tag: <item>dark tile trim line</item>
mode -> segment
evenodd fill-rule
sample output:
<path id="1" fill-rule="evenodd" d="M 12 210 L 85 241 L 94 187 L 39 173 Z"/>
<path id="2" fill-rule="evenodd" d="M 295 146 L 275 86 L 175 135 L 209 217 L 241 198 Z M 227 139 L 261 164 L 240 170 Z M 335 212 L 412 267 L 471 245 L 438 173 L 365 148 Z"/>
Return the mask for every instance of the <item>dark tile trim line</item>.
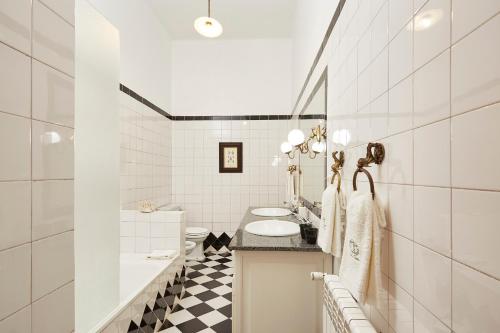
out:
<path id="1" fill-rule="evenodd" d="M 291 119 L 291 115 L 244 115 L 240 116 L 236 115 L 230 116 L 175 116 L 171 115 L 167 112 L 154 104 L 124 85 L 120 83 L 120 91 L 130 96 L 141 103 L 160 114 L 169 119 L 175 121 L 189 121 L 212 120 L 287 120 Z"/>
<path id="2" fill-rule="evenodd" d="M 321 218 L 321 211 L 322 211 L 320 207 L 317 207 L 312 203 L 303 197 L 301 196 L 299 196 L 299 201 L 303 203 L 304 206 L 308 209 L 315 215 L 320 218 Z"/>
<path id="3" fill-rule="evenodd" d="M 173 120 L 178 121 L 190 121 L 211 120 L 287 120 L 291 119 L 291 115 L 243 115 L 241 116 L 235 115 L 231 116 L 173 116 Z"/>
<path id="4" fill-rule="evenodd" d="M 310 114 L 306 115 L 299 115 L 299 119 L 321 119 L 326 120 L 327 118 L 328 117 L 324 114 Z"/>
<path id="5" fill-rule="evenodd" d="M 154 104 L 138 94 L 131 89 L 122 84 L 120 84 L 119 89 L 124 93 L 130 96 L 141 103 L 160 114 L 167 118 L 171 120 L 173 120 L 173 116 L 171 115 L 167 112 Z"/>
<path id="6" fill-rule="evenodd" d="M 345 4 L 346 0 L 340 0 L 338 5 L 332 18 L 325 34 L 322 42 L 311 67 L 306 78 L 292 110 L 291 114 L 292 116 L 295 112 L 299 103 L 302 98 L 306 88 L 316 67 L 329 39 L 332 32 L 340 16 L 342 10 Z"/>

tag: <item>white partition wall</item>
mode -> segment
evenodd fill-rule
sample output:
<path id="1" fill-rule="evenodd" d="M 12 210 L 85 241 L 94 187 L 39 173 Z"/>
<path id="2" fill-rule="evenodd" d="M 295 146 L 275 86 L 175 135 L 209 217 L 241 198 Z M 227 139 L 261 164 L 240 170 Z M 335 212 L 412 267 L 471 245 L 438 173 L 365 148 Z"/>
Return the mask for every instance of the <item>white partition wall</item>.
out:
<path id="1" fill-rule="evenodd" d="M 89 332 L 95 326 L 119 304 L 119 176 L 120 172 L 119 159 L 120 140 L 119 135 L 119 69 L 120 51 L 118 30 L 84 0 L 76 0 L 76 71 L 78 79 L 76 80 L 75 145 L 75 230 L 75 276 L 76 332 Z"/>

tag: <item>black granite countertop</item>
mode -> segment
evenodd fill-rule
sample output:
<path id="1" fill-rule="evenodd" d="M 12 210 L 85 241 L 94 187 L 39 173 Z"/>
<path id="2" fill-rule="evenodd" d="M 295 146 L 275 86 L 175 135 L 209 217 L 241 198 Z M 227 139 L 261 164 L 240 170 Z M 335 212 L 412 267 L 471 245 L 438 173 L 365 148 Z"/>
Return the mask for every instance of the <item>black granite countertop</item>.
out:
<path id="1" fill-rule="evenodd" d="M 315 244 L 309 244 L 304 240 L 302 239 L 300 234 L 291 236 L 276 237 L 255 235 L 243 230 L 247 224 L 255 221 L 273 219 L 289 221 L 299 224 L 299 221 L 292 215 L 281 217 L 268 217 L 256 216 L 250 213 L 250 211 L 259 207 L 249 207 L 229 245 L 229 250 L 256 251 L 288 251 L 311 252 L 321 252 L 321 248 Z"/>

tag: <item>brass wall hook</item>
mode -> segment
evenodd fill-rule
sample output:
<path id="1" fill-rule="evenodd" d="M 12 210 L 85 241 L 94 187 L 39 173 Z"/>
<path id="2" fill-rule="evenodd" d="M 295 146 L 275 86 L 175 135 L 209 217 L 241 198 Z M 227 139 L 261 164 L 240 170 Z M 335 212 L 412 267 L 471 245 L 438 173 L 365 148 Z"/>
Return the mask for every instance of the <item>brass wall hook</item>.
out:
<path id="1" fill-rule="evenodd" d="M 383 162 L 385 155 L 385 149 L 382 143 L 368 143 L 366 157 L 358 159 L 357 168 L 353 176 L 353 190 L 357 192 L 357 187 L 356 182 L 358 173 L 363 172 L 367 177 L 369 181 L 370 185 L 370 189 L 373 199 L 375 198 L 375 194 L 374 183 L 373 179 L 371 175 L 365 168 L 370 166 L 371 163 L 380 164 Z"/>
<path id="2" fill-rule="evenodd" d="M 358 160 L 357 167 L 359 168 L 368 167 L 373 163 L 377 164 L 377 165 L 382 163 L 384 159 L 385 155 L 385 149 L 382 143 L 369 143 L 367 146 L 367 151 L 366 156 L 365 158 L 361 158 Z"/>
<path id="3" fill-rule="evenodd" d="M 332 153 L 332 157 L 334 160 L 334 164 L 332 164 L 331 169 L 333 173 L 331 180 L 331 184 L 333 184 L 336 176 L 338 176 L 338 180 L 337 191 L 340 192 L 341 184 L 341 178 L 340 171 L 342 168 L 344 164 L 345 159 L 344 156 L 344 151 L 335 151 Z M 339 157 L 337 157 L 337 154 L 339 154 Z"/>
<path id="4" fill-rule="evenodd" d="M 295 165 L 289 165 L 287 170 L 289 170 L 287 171 L 291 174 L 293 173 L 297 170 L 297 166 Z"/>

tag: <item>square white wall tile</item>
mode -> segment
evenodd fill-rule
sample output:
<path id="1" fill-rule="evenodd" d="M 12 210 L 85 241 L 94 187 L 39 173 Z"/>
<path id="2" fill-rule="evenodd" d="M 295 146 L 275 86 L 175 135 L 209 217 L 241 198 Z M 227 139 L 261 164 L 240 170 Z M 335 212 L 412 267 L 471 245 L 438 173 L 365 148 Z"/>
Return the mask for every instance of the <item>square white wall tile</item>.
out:
<path id="1" fill-rule="evenodd" d="M 0 41 L 1 41 L 29 55 L 31 51 L 31 0 L 17 0 L 15 1 L 2 1 L 0 4 L 0 12 L 2 16 L 2 23 L 0 26 Z"/>
<path id="2" fill-rule="evenodd" d="M 62 17 L 67 21 L 74 26 L 75 22 L 75 0 L 41 0 L 44 4 L 55 12 Z"/>
<path id="3" fill-rule="evenodd" d="M 50 180 L 48 181 L 34 181 L 32 184 L 32 198 L 33 202 L 32 223 L 32 236 L 34 240 L 67 231 L 72 230 L 74 226 L 74 220 L 73 213 L 74 209 L 73 180 Z"/>
<path id="4" fill-rule="evenodd" d="M 500 262 L 498 259 L 498 253 L 500 253 L 500 243 L 497 238 L 500 233 L 500 226 L 498 222 L 500 219 L 500 192 L 464 190 L 453 189 L 453 225 L 452 229 L 453 253 L 453 258 L 479 270 L 500 279 Z"/>
<path id="5" fill-rule="evenodd" d="M 389 87 L 392 87 L 412 72 L 413 48 L 413 34 L 411 29 L 402 29 L 397 35 L 389 44 Z"/>
<path id="6" fill-rule="evenodd" d="M 31 77 L 30 58 L 24 54 L 5 45 L 0 43 L 0 59 L 3 59 L 0 63 L 0 93 L 0 111 L 20 115 L 26 117 L 30 117 L 31 113 Z M 12 1 L 4 1 L 0 6 L 3 6 Z M 1 24 L 0 29 L 4 26 Z M 11 3 L 17 3 L 16 1 Z"/>
<path id="7" fill-rule="evenodd" d="M 62 71 L 71 76 L 74 76 L 74 27 L 53 12 L 38 0 L 33 0 L 33 57 L 46 63 Z"/>
<path id="8" fill-rule="evenodd" d="M 450 120 L 448 119 L 439 122 L 415 129 L 414 134 L 414 185 L 441 186 L 450 186 Z"/>
<path id="9" fill-rule="evenodd" d="M 0 320 L 0 332 L 13 333 L 32 333 L 31 326 L 31 306 L 27 306 L 21 310 L 4 319 L 5 320 Z"/>
<path id="10" fill-rule="evenodd" d="M 412 332 L 413 328 L 413 299 L 411 295 L 401 288 L 395 283 L 389 279 L 389 325 L 393 328 L 394 332 Z"/>
<path id="11" fill-rule="evenodd" d="M 389 277 L 409 293 L 413 293 L 413 242 L 392 232 L 393 233 L 388 233 L 389 241 Z"/>
<path id="12" fill-rule="evenodd" d="M 500 64 L 498 60 L 500 57 L 500 43 L 492 42 L 498 40 L 498 31 L 500 31 L 500 15 L 498 15 L 452 47 L 451 72 L 451 80 L 452 114 L 457 114 L 484 106 L 495 102 L 500 101 L 500 84 L 498 83 L 500 78 Z"/>
<path id="13" fill-rule="evenodd" d="M 474 1 L 464 0 L 453 0 L 452 5 L 453 14 L 452 29 L 452 33 L 453 43 L 467 34 L 493 16 L 500 12 L 500 2 L 496 0 L 478 0 Z"/>
<path id="14" fill-rule="evenodd" d="M 33 92 L 33 103 L 32 107 L 33 119 L 40 120 L 71 127 L 74 127 L 74 79 L 34 59 L 32 68 L 33 76 L 32 86 Z"/>
<path id="15" fill-rule="evenodd" d="M 74 330 L 74 319 L 75 315 L 74 298 L 74 283 L 70 283 L 37 301 L 32 304 L 32 331 L 39 333 L 70 332 Z M 57 320 L 47 320 L 47 318 L 52 318 L 54 309 L 58 310 Z"/>
<path id="16" fill-rule="evenodd" d="M 413 124 L 413 76 L 408 77 L 389 90 L 389 104 L 388 127 L 388 134 L 392 135 L 397 133 L 406 131 L 412 128 Z"/>
<path id="17" fill-rule="evenodd" d="M 74 176 L 74 145 L 73 136 L 74 130 L 69 128 L 50 124 L 36 121 L 32 121 L 32 141 L 33 171 L 32 175 L 34 180 L 53 179 L 72 179 Z"/>
<path id="18" fill-rule="evenodd" d="M 31 157 L 30 130 L 31 120 L 17 116 L 0 113 L 0 156 L 2 156 L 2 163 L 0 163 L 0 181 L 11 180 L 29 180 L 31 172 Z"/>
<path id="19" fill-rule="evenodd" d="M 414 68 L 417 69 L 450 46 L 451 12 L 451 0 L 429 0 L 416 14 L 413 21 L 414 37 Z"/>
<path id="20" fill-rule="evenodd" d="M 389 137 L 384 144 L 385 146 L 386 155 L 381 167 L 388 169 L 387 182 L 391 183 L 408 184 L 413 184 L 413 131 L 409 131 Z"/>
<path id="21" fill-rule="evenodd" d="M 500 307 L 500 282 L 485 275 L 456 262 L 453 262 L 452 272 L 453 284 L 452 298 L 453 302 L 452 306 L 453 312 L 453 330 L 457 333 L 482 332 L 496 332 L 500 326 L 500 316 L 498 316 L 498 310 Z"/>
<path id="22" fill-rule="evenodd" d="M 416 301 L 414 301 L 414 333 L 451 333 L 451 329 L 445 325 L 430 312 L 426 310 L 423 306 Z"/>
<path id="23" fill-rule="evenodd" d="M 73 232 L 71 231 L 37 241 L 32 243 L 32 300 L 34 301 L 58 288 L 74 279 L 74 257 Z"/>
<path id="24" fill-rule="evenodd" d="M 414 186 L 414 240 L 418 243 L 422 244 L 429 248 L 446 256 L 451 256 L 451 189 L 446 188 Z"/>
<path id="25" fill-rule="evenodd" d="M 2 319 L 17 311 L 30 303 L 31 279 L 31 245 L 24 245 L 0 252 L 0 300 L 0 318 Z"/>
<path id="26" fill-rule="evenodd" d="M 412 240 L 413 238 L 413 188 L 409 185 L 405 185 L 389 184 L 388 187 L 389 194 L 388 215 L 388 225 L 389 229 Z"/>
<path id="27" fill-rule="evenodd" d="M 0 250 L 31 242 L 31 186 L 30 182 L 0 182 Z"/>
<path id="28" fill-rule="evenodd" d="M 413 0 L 389 0 L 389 38 L 392 39 L 402 28 L 407 27 L 413 15 Z"/>
<path id="29" fill-rule="evenodd" d="M 433 313 L 443 322 L 448 326 L 451 326 L 451 259 L 443 256 L 437 253 L 427 249 L 417 244 L 414 244 L 414 297 L 423 305 Z"/>
<path id="30" fill-rule="evenodd" d="M 444 119 L 450 116 L 450 51 L 447 50 L 417 71 L 414 77 L 414 126 L 421 126 L 435 121 Z"/>
<path id="31" fill-rule="evenodd" d="M 452 118 L 451 125 L 451 160 L 452 186 L 462 188 L 500 190 L 500 174 L 497 166 L 500 165 L 500 155 L 495 153 L 498 149 L 498 142 L 500 142 L 500 132 L 497 125 L 500 123 L 500 104 L 496 104 Z M 474 152 L 473 170 L 471 170 L 470 159 L 464 152 Z"/>

